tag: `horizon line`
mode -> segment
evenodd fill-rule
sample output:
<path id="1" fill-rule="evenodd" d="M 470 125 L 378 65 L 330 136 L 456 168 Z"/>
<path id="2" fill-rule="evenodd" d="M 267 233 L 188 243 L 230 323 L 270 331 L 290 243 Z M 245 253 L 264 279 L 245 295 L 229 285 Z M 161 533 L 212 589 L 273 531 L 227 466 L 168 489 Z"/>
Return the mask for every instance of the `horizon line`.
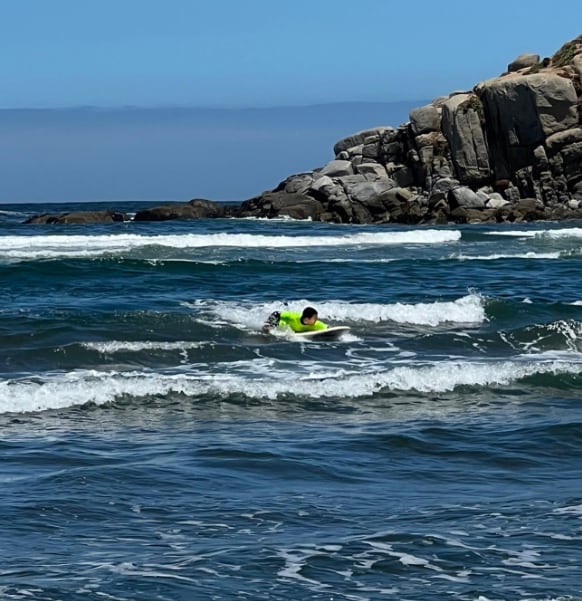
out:
<path id="1" fill-rule="evenodd" d="M 109 105 L 89 105 L 85 104 L 56 106 L 21 106 L 0 106 L 0 111 L 75 111 L 90 110 L 103 111 L 136 110 L 197 110 L 220 111 L 248 111 L 282 109 L 294 109 L 361 104 L 365 105 L 394 104 L 409 104 L 421 102 L 430 102 L 430 100 L 420 99 L 390 100 L 351 100 L 307 103 L 303 104 L 279 104 L 259 106 L 255 105 L 233 106 L 189 105 L 183 104 L 135 105 L 131 104 Z"/>

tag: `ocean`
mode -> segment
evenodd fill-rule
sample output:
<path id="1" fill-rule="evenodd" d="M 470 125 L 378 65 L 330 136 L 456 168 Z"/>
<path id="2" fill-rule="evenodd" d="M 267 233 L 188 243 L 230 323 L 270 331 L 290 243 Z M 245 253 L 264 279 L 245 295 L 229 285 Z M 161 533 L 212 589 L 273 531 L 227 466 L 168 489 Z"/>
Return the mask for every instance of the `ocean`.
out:
<path id="1" fill-rule="evenodd" d="M 252 600 L 569 601 L 582 600 L 582 224 L 576 222 L 405 227 L 340 225 L 286 220 L 230 219 L 74 226 L 22 224 L 34 213 L 110 208 L 105 204 L 0 205 L 0 599 L 72 601 Z M 300 310 L 314 305 L 324 323 L 352 328 L 337 341 L 300 340 L 287 333 L 261 334 L 261 324 L 274 309 Z M 147 203 L 113 203 L 115 208 L 132 213 Z"/>

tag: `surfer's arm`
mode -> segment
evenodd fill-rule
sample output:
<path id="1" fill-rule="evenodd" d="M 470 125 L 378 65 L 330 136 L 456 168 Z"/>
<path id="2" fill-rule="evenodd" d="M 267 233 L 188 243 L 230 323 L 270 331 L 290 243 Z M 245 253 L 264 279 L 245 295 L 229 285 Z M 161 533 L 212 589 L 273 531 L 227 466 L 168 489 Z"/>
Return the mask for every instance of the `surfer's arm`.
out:
<path id="1" fill-rule="evenodd" d="M 313 325 L 313 329 L 316 330 L 324 330 L 328 328 L 328 327 L 324 322 L 317 320 Z"/>
<path id="2" fill-rule="evenodd" d="M 276 311 L 270 314 L 265 322 L 262 327 L 263 332 L 267 333 L 273 328 L 278 326 L 281 316 L 280 312 Z"/>

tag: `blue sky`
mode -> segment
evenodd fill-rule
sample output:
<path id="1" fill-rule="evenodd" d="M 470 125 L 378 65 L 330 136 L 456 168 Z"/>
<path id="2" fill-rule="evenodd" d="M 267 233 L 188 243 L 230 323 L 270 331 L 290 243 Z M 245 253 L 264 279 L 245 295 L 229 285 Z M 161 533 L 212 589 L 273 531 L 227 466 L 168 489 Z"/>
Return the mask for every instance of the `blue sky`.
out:
<path id="1" fill-rule="evenodd" d="M 551 55 L 562 43 L 582 33 L 582 2 L 578 0 L 490 0 L 486 2 L 455 1 L 321 0 L 0 0 L 1 78 L 0 108 L 133 105 L 145 107 L 170 106 L 221 107 L 279 106 L 345 101 L 390 101 L 428 98 L 471 87 L 480 80 L 498 75 L 521 52 L 535 52 L 543 56 Z"/>

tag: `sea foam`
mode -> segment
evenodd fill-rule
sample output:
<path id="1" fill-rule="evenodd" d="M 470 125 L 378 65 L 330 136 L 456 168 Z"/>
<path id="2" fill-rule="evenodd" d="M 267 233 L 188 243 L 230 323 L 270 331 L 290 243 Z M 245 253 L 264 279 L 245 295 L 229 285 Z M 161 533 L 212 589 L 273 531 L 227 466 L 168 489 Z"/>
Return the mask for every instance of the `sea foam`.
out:
<path id="1" fill-rule="evenodd" d="M 306 306 L 312 305 L 317 308 L 321 320 L 331 325 L 335 323 L 364 324 L 376 324 L 380 322 L 392 322 L 402 324 L 436 326 L 443 324 L 479 324 L 486 320 L 485 306 L 487 301 L 475 292 L 451 301 L 437 301 L 430 303 L 392 303 L 388 304 L 374 303 L 355 303 L 337 300 L 332 301 L 315 302 L 304 299 L 291 301 L 286 305 L 281 302 L 257 303 L 228 301 L 202 300 L 189 304 L 195 311 L 202 311 L 205 321 L 211 313 L 211 319 L 217 320 L 221 323 L 229 323 L 247 329 L 258 330 L 267 317 L 271 312 L 284 310 L 301 311 Z"/>
<path id="2" fill-rule="evenodd" d="M 557 228 L 555 229 L 531 230 L 513 230 L 488 232 L 487 234 L 493 236 L 502 236 L 526 238 L 549 238 L 553 239 L 566 238 L 582 238 L 582 228 Z"/>
<path id="3" fill-rule="evenodd" d="M 211 373 L 184 369 L 180 372 L 166 373 L 131 371 L 126 372 L 82 370 L 61 374 L 38 375 L 34 380 L 9 380 L 0 382 L 0 412 L 26 413 L 93 403 L 98 405 L 122 399 L 142 399 L 178 395 L 194 398 L 211 395 L 218 399 L 242 395 L 249 398 L 274 400 L 281 397 L 296 396 L 308 398 L 332 398 L 343 399 L 367 397 L 386 391 L 414 391 L 428 393 L 446 393 L 462 386 L 480 387 L 505 386 L 534 375 L 550 374 L 557 375 L 582 373 L 582 361 L 578 360 L 533 360 L 483 362 L 451 361 L 418 365 L 400 365 L 375 371 L 342 374 L 336 370 L 320 369 L 313 373 L 313 364 L 294 363 L 294 367 L 300 371 L 292 371 L 284 365 L 274 366 L 268 371 L 260 367 L 254 373 L 252 361 L 242 361 L 229 365 L 229 373 Z"/>
<path id="4" fill-rule="evenodd" d="M 454 242 L 462 238 L 459 230 L 420 230 L 405 231 L 362 232 L 342 235 L 278 235 L 221 233 L 209 234 L 142 235 L 136 234 L 24 236 L 5 236 L 0 239 L 0 258 L 33 260 L 45 258 L 50 259 L 62 257 L 93 257 L 102 255 L 121 254 L 148 247 L 163 247 L 177 249 L 191 249 L 212 247 L 265 248 L 295 248 L 318 247 L 369 246 L 423 244 L 440 244 Z"/>

